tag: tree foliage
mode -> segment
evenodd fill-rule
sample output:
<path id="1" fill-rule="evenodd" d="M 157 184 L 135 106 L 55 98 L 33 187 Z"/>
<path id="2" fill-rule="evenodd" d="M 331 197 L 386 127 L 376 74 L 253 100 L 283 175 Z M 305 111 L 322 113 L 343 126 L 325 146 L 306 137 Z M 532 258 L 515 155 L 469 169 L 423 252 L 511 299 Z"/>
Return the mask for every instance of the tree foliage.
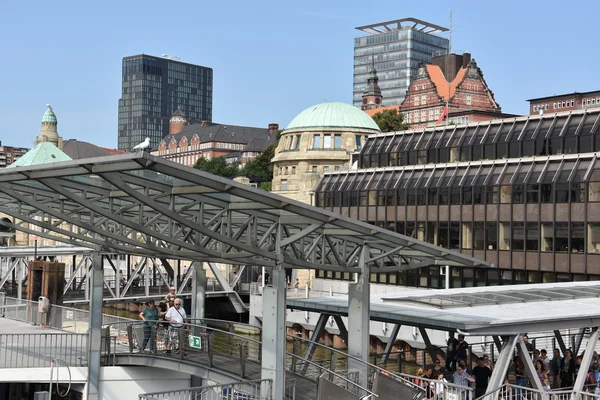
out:
<path id="1" fill-rule="evenodd" d="M 200 157 L 197 161 L 194 166 L 194 168 L 227 178 L 232 178 L 239 175 L 239 168 L 237 164 L 228 164 L 224 157 L 216 157 L 209 160 L 204 157 Z"/>
<path id="2" fill-rule="evenodd" d="M 253 182 L 269 183 L 269 186 L 273 178 L 273 165 L 271 162 L 275 154 L 275 150 L 278 144 L 278 140 L 269 146 L 253 160 L 247 162 L 241 170 L 240 173 L 241 175 L 249 178 Z M 260 187 L 269 190 L 266 185 L 261 184 Z"/>
<path id="3" fill-rule="evenodd" d="M 389 132 L 405 130 L 410 128 L 410 125 L 404 122 L 404 115 L 398 111 L 399 109 L 394 108 L 392 109 L 388 109 L 381 112 L 376 113 L 372 118 L 377 124 L 382 132 Z"/>

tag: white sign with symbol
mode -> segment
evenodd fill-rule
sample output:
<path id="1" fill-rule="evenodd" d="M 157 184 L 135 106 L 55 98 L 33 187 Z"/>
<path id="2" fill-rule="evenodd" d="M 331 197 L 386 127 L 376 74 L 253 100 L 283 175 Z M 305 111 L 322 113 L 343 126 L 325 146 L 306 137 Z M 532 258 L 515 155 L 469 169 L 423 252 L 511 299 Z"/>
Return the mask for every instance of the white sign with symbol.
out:
<path id="1" fill-rule="evenodd" d="M 73 311 L 67 311 L 66 314 L 66 318 L 72 320 L 73 320 Z"/>

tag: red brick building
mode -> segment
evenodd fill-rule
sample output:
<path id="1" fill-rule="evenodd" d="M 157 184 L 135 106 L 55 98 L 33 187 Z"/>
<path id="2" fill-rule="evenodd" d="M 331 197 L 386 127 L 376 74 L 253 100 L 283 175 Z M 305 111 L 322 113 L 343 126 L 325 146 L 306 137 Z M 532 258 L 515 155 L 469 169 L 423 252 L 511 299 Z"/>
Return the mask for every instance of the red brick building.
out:
<path id="1" fill-rule="evenodd" d="M 203 121 L 199 124 L 188 125 L 185 114 L 179 108 L 172 116 L 170 120 L 170 134 L 163 138 L 156 148 L 152 150 L 152 155 L 157 155 L 175 162 L 192 167 L 201 156 L 210 159 L 222 156 L 226 158 L 228 162 L 242 164 L 254 158 L 270 145 L 277 140 L 279 124 L 269 124 L 268 128 L 261 128 L 220 124 Z"/>
<path id="2" fill-rule="evenodd" d="M 28 148 L 24 148 L 9 146 L 2 146 L 0 141 L 0 168 L 10 165 L 17 160 L 29 150 Z"/>
<path id="3" fill-rule="evenodd" d="M 575 92 L 567 94 L 561 94 L 552 96 L 537 98 L 527 100 L 530 104 L 530 115 L 536 115 L 542 112 L 558 112 L 589 108 L 600 107 L 600 90 L 595 91 L 585 92 Z"/>
<path id="4" fill-rule="evenodd" d="M 364 110 L 371 116 L 386 109 L 399 108 L 404 115 L 405 121 L 411 125 L 413 129 L 432 126 L 447 119 L 448 122 L 460 124 L 514 116 L 502 113 L 500 105 L 495 101 L 493 93 L 489 88 L 480 69 L 469 53 L 465 53 L 460 55 L 456 54 L 434 57 L 431 64 L 421 64 L 412 80 L 405 99 L 400 105 Z M 444 111 L 448 106 L 448 114 Z"/>

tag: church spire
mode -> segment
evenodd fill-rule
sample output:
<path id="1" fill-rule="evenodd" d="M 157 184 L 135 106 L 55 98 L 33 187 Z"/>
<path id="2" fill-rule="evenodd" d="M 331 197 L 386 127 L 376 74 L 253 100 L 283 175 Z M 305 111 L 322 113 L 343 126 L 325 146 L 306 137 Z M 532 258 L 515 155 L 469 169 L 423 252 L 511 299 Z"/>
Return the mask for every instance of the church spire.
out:
<path id="1" fill-rule="evenodd" d="M 367 81 L 367 86 L 363 92 L 363 101 L 361 109 L 365 110 L 368 109 L 372 109 L 382 107 L 382 97 L 381 90 L 378 84 L 378 78 L 376 68 L 375 70 L 374 56 L 372 56 L 372 64 Z"/>

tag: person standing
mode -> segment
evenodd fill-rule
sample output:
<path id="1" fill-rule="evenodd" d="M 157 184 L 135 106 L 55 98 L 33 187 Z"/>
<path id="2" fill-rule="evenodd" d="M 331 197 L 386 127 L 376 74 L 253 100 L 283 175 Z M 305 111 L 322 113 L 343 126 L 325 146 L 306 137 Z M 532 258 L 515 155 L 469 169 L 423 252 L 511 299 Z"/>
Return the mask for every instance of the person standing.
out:
<path id="1" fill-rule="evenodd" d="M 560 372 L 562 365 L 562 359 L 560 356 L 560 351 L 557 347 L 553 351 L 553 357 L 550 363 L 550 368 L 549 366 L 550 374 L 552 377 L 552 385 L 554 389 L 560 388 Z"/>
<path id="2" fill-rule="evenodd" d="M 574 381 L 574 377 L 576 368 L 575 361 L 572 357 L 572 353 L 570 349 L 565 352 L 565 356 L 562 362 L 560 373 L 561 388 L 572 388 Z"/>
<path id="3" fill-rule="evenodd" d="M 456 349 L 458 344 L 458 340 L 454 337 L 455 333 L 453 332 L 449 332 L 449 337 L 447 341 L 446 358 L 446 370 L 449 372 L 454 372 L 456 368 Z"/>
<path id="4" fill-rule="evenodd" d="M 478 398 L 484 395 L 486 392 L 489 380 L 491 376 L 491 369 L 485 365 L 485 361 L 481 356 L 477 361 L 477 366 L 473 368 L 472 373 L 475 379 L 475 398 Z"/>
<path id="5" fill-rule="evenodd" d="M 460 386 L 469 387 L 469 384 L 475 382 L 475 378 L 468 374 L 466 370 L 465 371 L 465 367 L 462 363 L 456 364 L 456 371 L 454 374 L 454 385 Z M 460 393 L 460 399 L 466 399 L 466 389 Z"/>
<path id="6" fill-rule="evenodd" d="M 158 312 L 155 306 L 154 300 L 150 300 L 145 308 L 140 312 L 139 317 L 144 321 L 143 326 L 144 337 L 140 352 L 144 352 L 149 341 L 150 343 L 150 350 L 153 351 L 155 350 L 154 338 L 151 331 L 155 328 L 158 318 Z"/>
<path id="7" fill-rule="evenodd" d="M 455 357 L 456 361 L 456 364 L 462 364 L 460 363 L 467 365 L 469 353 L 469 345 L 465 340 L 465 336 L 463 335 L 459 335 L 458 338 L 458 343 L 456 347 L 456 353 Z"/>
<path id="8" fill-rule="evenodd" d="M 183 328 L 185 323 L 187 323 L 187 316 L 185 311 L 182 306 L 182 301 L 179 297 L 174 300 L 174 306 L 168 309 L 165 319 L 170 322 L 169 329 L 169 343 L 165 352 L 165 354 L 171 354 L 171 348 L 175 345 L 176 352 L 180 352 L 180 346 L 179 337 L 181 329 Z"/>

